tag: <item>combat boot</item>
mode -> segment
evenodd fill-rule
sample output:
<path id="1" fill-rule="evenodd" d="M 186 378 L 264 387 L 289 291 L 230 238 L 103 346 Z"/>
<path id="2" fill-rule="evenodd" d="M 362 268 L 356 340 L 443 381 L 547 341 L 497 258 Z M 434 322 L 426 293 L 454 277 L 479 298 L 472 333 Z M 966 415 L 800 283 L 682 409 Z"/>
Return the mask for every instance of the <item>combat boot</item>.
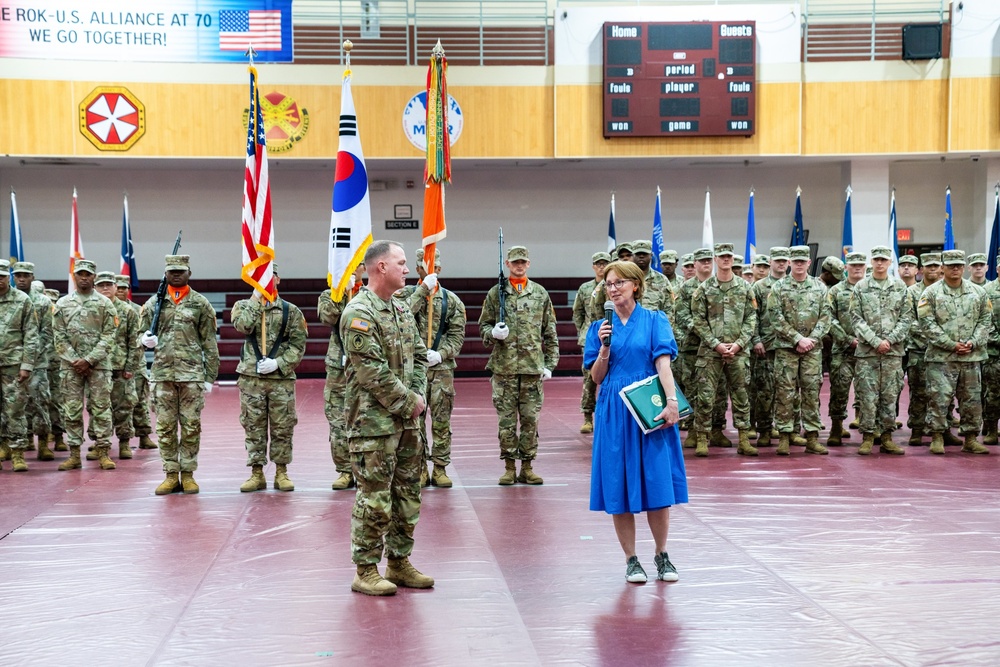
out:
<path id="1" fill-rule="evenodd" d="M 430 484 L 430 479 L 427 468 L 425 464 L 421 464 L 420 481 L 420 488 L 427 488 Z"/>
<path id="2" fill-rule="evenodd" d="M 696 447 L 697 441 L 697 431 L 691 427 L 684 438 L 683 445 L 684 448 L 692 448 Z"/>
<path id="3" fill-rule="evenodd" d="M 26 447 L 25 447 L 24 451 L 35 451 L 36 449 L 35 443 L 33 438 L 29 438 L 27 441 Z"/>
<path id="4" fill-rule="evenodd" d="M 941 455 L 945 454 L 943 433 L 939 432 L 933 432 L 930 447 L 930 452 L 933 454 Z"/>
<path id="5" fill-rule="evenodd" d="M 70 456 L 64 462 L 58 466 L 58 470 L 63 471 L 78 469 L 82 467 L 80 456 L 80 446 L 69 446 Z"/>
<path id="6" fill-rule="evenodd" d="M 843 434 L 843 426 L 842 428 L 843 421 L 839 419 L 833 419 L 830 430 L 830 434 L 827 441 L 827 446 L 842 446 Z"/>
<path id="7" fill-rule="evenodd" d="M 447 475 L 445 466 L 435 465 L 433 471 L 431 478 L 431 484 L 436 487 L 445 488 L 450 488 L 454 485 L 451 480 Z"/>
<path id="8" fill-rule="evenodd" d="M 789 447 L 790 433 L 780 433 L 776 454 L 780 456 L 790 456 Z"/>
<path id="9" fill-rule="evenodd" d="M 410 588 L 425 589 L 433 587 L 435 581 L 432 577 L 425 575 L 420 572 L 409 562 L 407 557 L 397 558 L 387 558 L 388 565 L 387 566 L 385 579 L 396 585 Z"/>
<path id="10" fill-rule="evenodd" d="M 244 482 L 240 487 L 240 492 L 251 492 L 267 489 L 267 482 L 263 474 L 263 465 L 252 465 L 252 473 L 249 479 Z"/>
<path id="11" fill-rule="evenodd" d="M 758 432 L 757 439 L 757 447 L 769 447 L 772 445 L 771 440 L 772 438 L 770 429 L 766 429 Z"/>
<path id="12" fill-rule="evenodd" d="M 982 444 L 987 445 L 998 445 L 998 432 L 996 420 L 988 420 L 983 430 Z"/>
<path id="13" fill-rule="evenodd" d="M 179 474 L 176 470 L 172 472 L 166 472 L 165 480 L 159 484 L 155 491 L 155 495 L 167 495 L 180 490 L 181 487 L 179 479 Z"/>
<path id="14" fill-rule="evenodd" d="M 722 429 L 712 429 L 709 442 L 710 446 L 717 447 L 733 447 L 733 443 L 725 435 Z"/>
<path id="15" fill-rule="evenodd" d="M 580 433 L 584 434 L 588 434 L 593 433 L 593 412 L 584 412 L 584 420 L 579 430 Z"/>
<path id="16" fill-rule="evenodd" d="M 874 433 L 864 433 L 862 443 L 858 451 L 858 455 L 870 455 L 873 449 L 875 436 Z"/>
<path id="17" fill-rule="evenodd" d="M 133 453 L 130 446 L 130 439 L 124 438 L 119 438 L 119 459 L 133 459 Z"/>
<path id="18" fill-rule="evenodd" d="M 860 425 L 859 420 L 856 416 L 849 424 L 849 429 L 856 430 L 860 430 Z"/>
<path id="19" fill-rule="evenodd" d="M 695 455 L 699 457 L 706 457 L 709 455 L 708 448 L 708 438 L 704 432 L 700 431 L 691 431 L 695 433 L 696 441 L 696 448 Z"/>
<path id="20" fill-rule="evenodd" d="M 69 448 L 67 444 L 63 439 L 63 434 L 50 434 L 49 437 L 53 443 L 53 450 L 57 452 L 64 451 L 69 451 Z"/>
<path id="21" fill-rule="evenodd" d="M 38 436 L 38 453 L 37 457 L 39 461 L 51 461 L 55 459 L 54 453 L 48 446 L 45 436 Z"/>
<path id="22" fill-rule="evenodd" d="M 841 439 L 844 440 L 850 439 L 851 433 L 849 429 L 843 427 L 842 421 L 841 424 L 841 429 L 840 433 L 841 435 Z"/>
<path id="23" fill-rule="evenodd" d="M 86 460 L 91 461 L 95 461 L 99 458 L 97 450 L 96 445 L 89 445 L 85 456 Z"/>
<path id="24" fill-rule="evenodd" d="M 513 459 L 505 459 L 505 473 L 499 478 L 498 483 L 500 485 L 511 485 L 515 484 L 517 475 L 516 464 Z"/>
<path id="25" fill-rule="evenodd" d="M 335 481 L 331 485 L 332 490 L 343 490 L 352 488 L 356 485 L 352 473 L 346 472 L 341 472 Z"/>
<path id="26" fill-rule="evenodd" d="M 962 453 L 981 454 L 989 454 L 989 450 L 979 442 L 978 443 L 977 435 L 971 433 L 965 435 L 964 444 L 961 450 Z"/>
<path id="27" fill-rule="evenodd" d="M 955 435 L 950 429 L 946 429 L 943 433 L 944 443 L 947 446 L 960 446 L 964 445 L 963 439 Z"/>
<path id="28" fill-rule="evenodd" d="M 819 435 L 818 431 L 808 431 L 806 434 L 806 438 L 805 449 L 806 453 L 821 455 L 825 455 L 829 454 L 829 450 L 826 447 L 819 443 Z"/>
<path id="29" fill-rule="evenodd" d="M 193 476 L 193 471 L 181 471 L 180 476 L 181 480 L 180 481 L 183 493 L 186 494 L 195 494 L 199 493 L 200 489 Z"/>
<path id="30" fill-rule="evenodd" d="M 29 470 L 24 458 L 24 450 L 12 449 L 11 452 L 11 460 L 13 464 L 13 472 L 25 472 Z"/>
<path id="31" fill-rule="evenodd" d="M 543 484 L 543 479 L 533 472 L 531 460 L 523 460 L 521 464 L 521 469 L 517 479 L 518 482 L 525 483 L 531 485 L 539 485 Z"/>
<path id="32" fill-rule="evenodd" d="M 914 428 L 911 432 L 911 434 L 908 440 L 908 446 L 920 446 L 923 444 L 924 430 L 921 428 Z"/>
<path id="33" fill-rule="evenodd" d="M 749 441 L 751 432 L 747 430 L 739 430 L 739 445 L 737 451 L 738 455 L 753 456 L 758 456 L 758 449 L 752 446 Z"/>
<path id="34" fill-rule="evenodd" d="M 801 433 L 795 432 L 797 433 L 790 434 L 790 444 L 798 446 L 806 446 L 807 440 Z"/>
<path id="35" fill-rule="evenodd" d="M 384 579 L 379 573 L 376 564 L 358 565 L 354 579 L 351 585 L 351 590 L 357 592 L 367 595 L 376 596 L 387 596 L 394 595 L 397 589 L 396 585 Z"/>
<path id="36" fill-rule="evenodd" d="M 886 431 L 881 434 L 879 441 L 880 446 L 878 450 L 882 453 L 896 455 L 905 455 L 905 451 L 892 442 L 892 431 Z"/>
<path id="37" fill-rule="evenodd" d="M 294 491 L 294 484 L 287 474 L 287 466 L 284 464 L 276 464 L 276 470 L 273 487 L 277 490 L 287 492 Z"/>
<path id="38" fill-rule="evenodd" d="M 109 458 L 109 447 L 105 446 L 96 449 L 100 466 L 104 470 L 112 470 L 116 469 L 116 464 Z"/>
<path id="39" fill-rule="evenodd" d="M 0 461 L 10 460 L 11 456 L 11 450 L 8 444 L 4 443 L 5 444 L 0 444 Z"/>
<path id="40" fill-rule="evenodd" d="M 156 449 L 158 448 L 157 444 L 150 439 L 149 435 L 143 435 L 139 437 L 139 449 Z"/>

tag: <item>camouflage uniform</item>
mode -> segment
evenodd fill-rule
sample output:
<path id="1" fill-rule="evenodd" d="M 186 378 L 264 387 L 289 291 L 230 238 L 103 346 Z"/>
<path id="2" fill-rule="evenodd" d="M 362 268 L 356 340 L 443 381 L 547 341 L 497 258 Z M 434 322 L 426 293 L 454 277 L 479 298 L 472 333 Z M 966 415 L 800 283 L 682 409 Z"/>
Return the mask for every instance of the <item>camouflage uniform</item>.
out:
<path id="1" fill-rule="evenodd" d="M 2 404 L 2 419 L 0 425 L 0 443 L 17 452 L 26 450 L 28 431 L 24 410 L 28 395 L 27 383 L 20 380 L 20 371 L 32 372 L 38 353 L 39 338 L 38 325 L 32 303 L 27 295 L 9 285 L 7 292 L 0 296 L 0 364 L 0 400 Z M 0 260 L 0 271 L 6 274 L 10 267 L 8 262 Z"/>
<path id="2" fill-rule="evenodd" d="M 325 360 L 326 378 L 324 389 L 324 410 L 329 426 L 329 437 L 331 457 L 336 471 L 342 475 L 351 475 L 351 458 L 347 443 L 347 424 L 345 414 L 345 404 L 346 378 L 344 362 L 346 357 L 340 331 L 341 315 L 348 302 L 357 292 L 353 290 L 346 291 L 338 302 L 331 299 L 331 289 L 322 291 L 318 301 L 318 315 L 322 324 L 330 327 L 330 338 Z"/>
<path id="3" fill-rule="evenodd" d="M 850 346 L 857 339 L 849 310 L 855 285 L 845 280 L 831 287 L 828 292 L 831 314 L 830 334 L 832 339 L 830 367 L 830 390 L 829 415 L 835 426 L 847 419 L 847 407 L 851 387 L 856 375 L 856 362 L 855 349 Z M 841 439 L 840 433 L 833 433 L 837 429 L 831 428 L 831 437 L 835 443 Z"/>
<path id="4" fill-rule="evenodd" d="M 908 360 L 906 372 L 909 391 L 907 426 L 915 436 L 921 436 L 927 425 L 926 418 L 929 399 L 927 391 L 926 364 L 925 356 L 927 349 L 926 333 L 917 315 L 916 306 L 928 285 L 922 281 L 907 288 L 913 308 L 913 321 L 907 343 Z M 922 263 L 932 262 L 940 265 L 940 256 L 934 253 L 922 255 Z M 912 443 L 919 443 L 919 438 L 913 438 Z"/>
<path id="5" fill-rule="evenodd" d="M 998 420 L 1000 420 L 1000 278 L 988 282 L 985 292 L 992 305 L 992 327 L 989 334 L 988 351 L 988 359 L 982 363 L 982 382 L 984 390 L 984 403 L 983 408 L 984 426 L 983 431 L 985 444 L 995 444 L 998 432 Z"/>
<path id="6" fill-rule="evenodd" d="M 376 565 L 381 559 L 384 547 L 390 559 L 406 558 L 412 553 L 414 530 L 420 514 L 420 471 L 423 466 L 417 419 L 411 415 L 426 387 L 426 348 L 418 332 L 415 320 L 407 304 L 394 296 L 386 302 L 373 291 L 364 289 L 344 307 L 339 331 L 347 354 L 346 398 L 348 446 L 358 487 L 351 523 L 352 559 L 356 565 Z"/>
<path id="7" fill-rule="evenodd" d="M 59 380 L 60 374 L 60 365 L 57 360 L 53 334 L 49 338 L 46 348 L 47 370 L 47 383 L 49 390 L 50 400 L 48 404 L 48 420 L 50 424 L 50 433 L 56 445 L 55 449 L 65 451 L 68 447 L 63 441 L 63 435 L 65 431 L 62 424 L 62 417 L 60 407 L 62 403 Z M 45 296 L 50 300 L 50 320 L 59 297 L 57 290 L 46 290 Z"/>
<path id="8" fill-rule="evenodd" d="M 197 469 L 201 435 L 201 415 L 205 402 L 205 384 L 216 382 L 219 368 L 216 313 L 208 299 L 191 288 L 187 293 L 169 285 L 161 308 L 157 334 L 159 340 L 155 349 L 151 371 L 151 381 L 155 383 L 154 400 L 157 418 L 156 427 L 163 470 L 168 473 L 193 472 Z M 140 334 L 149 330 L 156 306 L 155 294 L 142 306 Z"/>
<path id="9" fill-rule="evenodd" d="M 28 292 L 27 295 L 32 305 L 38 325 L 37 355 L 28 385 L 29 400 L 25 410 L 28 432 L 39 437 L 40 442 L 46 440 L 49 434 L 53 432 L 50 412 L 53 408 L 49 382 L 50 350 L 53 344 L 52 317 L 53 305 L 49 298 L 40 292 Z M 34 264 L 26 262 L 17 262 L 12 267 L 14 273 L 24 272 L 34 274 Z"/>
<path id="10" fill-rule="evenodd" d="M 598 281 L 593 279 L 582 284 L 578 289 L 573 302 L 573 321 L 578 334 L 578 343 L 581 349 L 585 346 L 586 334 L 590 324 L 594 321 L 593 310 L 588 307 L 597 290 Z M 582 366 L 583 384 L 580 406 L 581 413 L 591 418 L 596 404 L 596 386 L 585 366 Z"/>
<path id="11" fill-rule="evenodd" d="M 644 277 L 644 290 L 640 305 L 649 310 L 658 310 L 666 313 L 669 319 L 673 319 L 674 307 L 674 297 L 673 286 L 667 278 L 651 268 Z"/>
<path id="12" fill-rule="evenodd" d="M 138 400 L 135 387 L 135 376 L 145 364 L 143 349 L 134 344 L 139 334 L 139 317 L 129 302 L 113 299 L 117 314 L 118 324 L 114 349 L 111 355 L 112 369 L 112 387 L 111 396 L 113 412 L 113 429 L 116 436 L 125 443 L 135 435 L 133 424 L 134 409 Z M 126 379 L 125 374 L 131 375 Z"/>
<path id="13" fill-rule="evenodd" d="M 768 298 L 773 287 L 780 280 L 770 275 L 754 283 L 752 287 L 755 300 L 757 304 L 757 331 L 751 342 L 752 347 L 759 343 L 763 345 L 767 355 L 761 358 L 754 353 L 755 359 L 751 381 L 753 388 L 753 409 L 756 419 L 754 426 L 759 433 L 770 437 L 774 413 L 774 365 L 776 340 L 774 328 L 768 309 Z"/>
<path id="14" fill-rule="evenodd" d="M 134 375 L 133 380 L 136 401 L 133 408 L 132 417 L 133 435 L 142 439 L 147 438 L 153 431 L 150 416 L 150 395 L 149 372 L 146 361 L 144 349 L 140 349 L 139 363 Z M 129 300 L 119 300 L 128 305 L 135 312 L 137 321 L 141 318 L 141 306 Z M 144 446 L 141 442 L 140 447 Z"/>
<path id="15" fill-rule="evenodd" d="M 237 369 L 241 411 L 240 422 L 244 429 L 248 467 L 267 465 L 269 453 L 274 464 L 287 465 L 292 461 L 292 438 L 297 419 L 295 396 L 295 370 L 303 358 L 308 335 L 306 321 L 300 309 L 278 297 L 272 302 L 245 299 L 235 302 L 231 312 L 233 327 L 246 337 Z M 257 371 L 258 349 L 261 355 L 275 360 L 279 367 L 272 373 L 262 374 Z M 288 305 L 284 331 L 279 342 L 278 337 L 282 330 L 283 306 Z M 262 320 L 266 322 L 266 341 L 261 341 Z M 259 348 L 254 348 L 251 337 L 257 342 Z"/>

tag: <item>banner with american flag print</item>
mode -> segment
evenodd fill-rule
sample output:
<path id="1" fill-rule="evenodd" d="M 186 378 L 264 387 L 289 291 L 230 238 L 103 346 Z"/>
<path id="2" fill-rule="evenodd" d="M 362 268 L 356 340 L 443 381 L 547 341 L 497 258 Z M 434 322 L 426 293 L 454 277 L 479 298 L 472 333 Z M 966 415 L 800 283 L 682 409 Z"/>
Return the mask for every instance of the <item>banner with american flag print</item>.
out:
<path id="1" fill-rule="evenodd" d="M 265 129 L 259 99 L 256 68 L 250 66 L 250 110 L 248 118 L 244 191 L 242 215 L 242 279 L 253 287 L 269 302 L 273 302 L 277 295 L 272 263 L 275 255 Z"/>

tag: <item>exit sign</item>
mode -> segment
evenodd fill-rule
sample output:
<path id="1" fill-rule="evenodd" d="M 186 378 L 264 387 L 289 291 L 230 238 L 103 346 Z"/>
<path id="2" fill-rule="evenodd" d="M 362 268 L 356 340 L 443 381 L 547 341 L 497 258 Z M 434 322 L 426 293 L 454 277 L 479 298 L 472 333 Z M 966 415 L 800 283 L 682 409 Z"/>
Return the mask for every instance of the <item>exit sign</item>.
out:
<path id="1" fill-rule="evenodd" d="M 896 234 L 897 236 L 897 242 L 912 242 L 913 228 L 897 228 Z"/>

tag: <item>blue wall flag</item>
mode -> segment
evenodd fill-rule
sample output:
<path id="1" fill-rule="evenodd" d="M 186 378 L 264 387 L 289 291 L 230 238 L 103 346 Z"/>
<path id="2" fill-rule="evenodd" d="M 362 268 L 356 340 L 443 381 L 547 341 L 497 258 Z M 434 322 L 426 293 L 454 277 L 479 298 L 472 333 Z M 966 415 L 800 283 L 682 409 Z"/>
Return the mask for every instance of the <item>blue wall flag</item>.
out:
<path id="1" fill-rule="evenodd" d="M 613 255 L 614 251 L 617 246 L 615 226 L 615 199 L 613 193 L 611 197 L 610 213 L 608 231 L 608 252 Z M 611 259 L 615 259 L 614 255 Z"/>
<path id="2" fill-rule="evenodd" d="M 11 264 L 20 261 L 24 261 L 24 256 L 23 243 L 17 210 L 15 192 L 11 188 L 11 206 L 10 229 L 10 247 L 9 258 Z"/>
<path id="3" fill-rule="evenodd" d="M 988 280 L 995 280 L 998 276 L 998 262 L 997 257 L 1000 252 L 1000 184 L 995 185 L 995 209 L 989 246 L 987 255 L 988 263 L 988 268 L 986 276 Z M 994 308 L 1000 307 L 998 304 L 994 304 Z"/>
<path id="4" fill-rule="evenodd" d="M 955 249 L 955 243 L 953 229 L 953 224 L 951 198 L 951 191 L 950 186 L 946 189 L 945 217 L 944 226 L 944 242 L 943 249 L 948 250 Z"/>
<path id="5" fill-rule="evenodd" d="M 131 300 L 131 291 L 139 288 L 139 282 L 136 265 L 134 249 L 131 235 L 127 194 L 124 196 L 122 234 L 121 241 L 121 261 L 120 274 L 129 276 L 129 297 Z"/>
<path id="6" fill-rule="evenodd" d="M 749 203 L 747 223 L 746 244 L 744 256 L 744 261 L 745 265 L 752 264 L 757 255 L 756 248 L 755 216 L 754 203 L 754 191 L 751 189 L 749 197 Z"/>
<path id="7" fill-rule="evenodd" d="M 801 202 L 801 188 L 797 188 L 795 208 L 792 233 L 789 245 L 792 246 L 805 244 L 805 236 L 802 211 Z"/>
<path id="8" fill-rule="evenodd" d="M 846 190 L 846 200 L 844 213 L 842 239 L 842 253 L 841 260 L 846 261 L 846 255 L 853 251 L 853 236 L 851 206 L 851 197 L 852 189 L 849 185 Z"/>
<path id="9" fill-rule="evenodd" d="M 652 258 L 651 267 L 657 271 L 662 272 L 659 256 L 664 250 L 664 245 L 662 229 L 661 204 L 661 192 L 659 186 L 657 188 L 653 220 L 652 243 Z"/>
<path id="10" fill-rule="evenodd" d="M 890 275 L 894 276 L 898 276 L 898 261 L 900 256 L 898 244 L 897 227 L 897 220 L 895 200 L 895 188 L 893 188 L 891 200 L 891 205 L 888 234 L 889 247 L 892 248 L 892 262 L 889 271 Z"/>

